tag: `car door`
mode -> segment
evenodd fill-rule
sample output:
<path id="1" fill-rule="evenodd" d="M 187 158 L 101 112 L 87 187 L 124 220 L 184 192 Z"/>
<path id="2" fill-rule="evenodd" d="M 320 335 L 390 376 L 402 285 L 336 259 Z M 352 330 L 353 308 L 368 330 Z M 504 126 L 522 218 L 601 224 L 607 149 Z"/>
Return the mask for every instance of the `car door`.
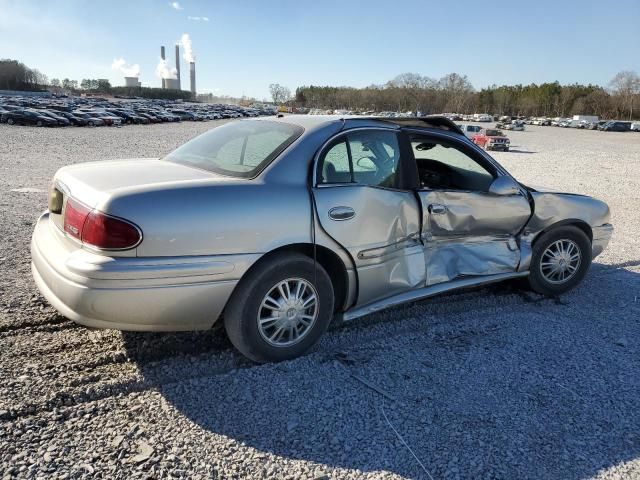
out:
<path id="1" fill-rule="evenodd" d="M 450 137 L 416 133 L 410 133 L 408 139 L 417 165 L 420 184 L 418 191 L 423 213 L 422 236 L 424 244 L 426 267 L 426 284 L 430 285 L 450 281 L 460 277 L 491 275 L 516 271 L 520 262 L 520 250 L 516 235 L 521 231 L 531 214 L 531 209 L 528 199 L 522 191 L 499 195 L 489 191 L 496 178 L 508 175 L 470 145 Z"/>
<path id="2" fill-rule="evenodd" d="M 425 282 L 425 266 L 424 253 L 420 239 L 421 209 L 414 191 L 403 184 L 405 162 L 413 162 L 409 151 L 401 152 L 397 131 L 393 129 L 376 129 L 368 128 L 349 131 L 335 138 L 318 153 L 313 192 L 319 223 L 315 228 L 321 228 L 344 248 L 350 254 L 356 268 L 358 279 L 358 305 L 363 305 L 382 298 L 423 286 Z"/>

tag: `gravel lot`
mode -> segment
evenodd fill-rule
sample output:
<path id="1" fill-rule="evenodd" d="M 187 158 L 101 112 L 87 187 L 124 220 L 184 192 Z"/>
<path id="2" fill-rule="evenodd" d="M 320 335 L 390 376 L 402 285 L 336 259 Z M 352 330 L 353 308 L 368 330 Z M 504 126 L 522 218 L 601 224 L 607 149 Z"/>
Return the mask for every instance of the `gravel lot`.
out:
<path id="1" fill-rule="evenodd" d="M 30 275 L 29 242 L 34 221 L 46 205 L 46 189 L 56 169 L 66 164 L 103 159 L 161 156 L 215 122 L 91 129 L 41 129 L 0 125 L 0 379 L 0 478 L 275 478 L 279 479 L 398 478 L 640 478 L 640 134 L 570 130 L 531 126 L 524 132 L 510 132 L 514 151 L 494 156 L 523 182 L 594 195 L 609 202 L 616 231 L 608 250 L 598 258 L 582 287 L 558 299 L 545 299 L 510 283 L 446 296 L 373 315 L 328 333 L 318 347 L 307 357 L 275 365 L 253 366 L 233 351 L 221 330 L 191 334 L 141 334 L 85 330 L 55 313 L 37 292 Z"/>

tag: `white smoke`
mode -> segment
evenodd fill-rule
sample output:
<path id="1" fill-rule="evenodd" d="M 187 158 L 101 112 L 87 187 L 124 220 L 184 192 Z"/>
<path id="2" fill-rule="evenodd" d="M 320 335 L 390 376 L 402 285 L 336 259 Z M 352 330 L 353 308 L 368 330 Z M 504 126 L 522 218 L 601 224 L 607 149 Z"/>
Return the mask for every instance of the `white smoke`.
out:
<path id="1" fill-rule="evenodd" d="M 183 50 L 183 56 L 184 60 L 188 63 L 195 62 L 195 57 L 193 53 L 192 44 L 190 37 L 187 33 L 184 33 L 178 43 L 182 46 Z"/>
<path id="2" fill-rule="evenodd" d="M 155 71 L 157 77 L 163 79 L 177 79 L 177 70 L 174 68 L 170 68 L 166 60 L 161 58 L 160 59 Z"/>
<path id="3" fill-rule="evenodd" d="M 123 58 L 115 59 L 114 60 L 111 66 L 112 69 L 120 71 L 124 76 L 129 77 L 139 77 L 141 73 L 140 67 L 138 64 L 128 65 Z"/>

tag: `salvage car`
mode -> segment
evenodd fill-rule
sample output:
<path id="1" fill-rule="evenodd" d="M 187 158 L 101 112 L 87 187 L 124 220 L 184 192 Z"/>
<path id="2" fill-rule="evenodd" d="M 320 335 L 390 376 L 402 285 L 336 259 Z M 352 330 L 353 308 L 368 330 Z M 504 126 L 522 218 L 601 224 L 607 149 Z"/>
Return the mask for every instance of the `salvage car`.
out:
<path id="1" fill-rule="evenodd" d="M 494 129 L 483 129 L 471 137 L 472 142 L 488 151 L 489 150 L 498 150 L 509 151 L 510 145 L 510 141 L 500 130 Z"/>
<path id="2" fill-rule="evenodd" d="M 144 331 L 203 330 L 222 320 L 231 341 L 239 351 L 257 363 L 295 358 L 314 345 L 332 320 L 349 321 L 379 310 L 448 291 L 524 277 L 535 292 L 556 296 L 581 283 L 594 259 L 606 246 L 612 233 L 607 204 L 583 195 L 560 193 L 522 185 L 486 152 L 470 141 L 454 123 L 443 117 L 405 118 L 360 117 L 348 118 L 297 115 L 273 119 L 239 120 L 207 131 L 161 159 L 134 159 L 78 164 L 61 168 L 53 178 L 47 211 L 37 220 L 31 243 L 33 277 L 41 293 L 64 316 L 89 327 Z"/>

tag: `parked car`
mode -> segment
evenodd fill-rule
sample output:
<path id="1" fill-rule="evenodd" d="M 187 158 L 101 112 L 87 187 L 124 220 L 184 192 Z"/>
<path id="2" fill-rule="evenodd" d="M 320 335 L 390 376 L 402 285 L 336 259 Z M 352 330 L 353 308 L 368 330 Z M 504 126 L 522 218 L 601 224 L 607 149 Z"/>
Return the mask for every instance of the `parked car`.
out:
<path id="1" fill-rule="evenodd" d="M 87 121 L 87 126 L 93 127 L 94 126 L 104 126 L 106 122 L 102 119 L 88 114 L 89 113 L 78 111 L 74 111 L 73 114 L 77 117 L 84 119 Z"/>
<path id="2" fill-rule="evenodd" d="M 483 129 L 471 138 L 472 142 L 488 151 L 489 150 L 498 150 L 509 151 L 510 145 L 510 141 L 500 130 L 492 129 Z"/>
<path id="3" fill-rule="evenodd" d="M 71 122 L 66 118 L 58 114 L 48 110 L 40 109 L 38 109 L 34 111 L 43 116 L 46 116 L 55 120 L 59 126 L 70 126 Z"/>
<path id="4" fill-rule="evenodd" d="M 503 128 L 506 130 L 517 131 L 524 131 L 525 129 L 525 122 L 520 120 L 514 120 L 504 124 Z M 496 128 L 502 128 L 498 126 L 500 124 L 496 124 Z"/>
<path id="5" fill-rule="evenodd" d="M 78 323 L 92 327 L 148 331 L 209 329 L 221 317 L 231 341 L 243 354 L 257 362 L 285 360 L 302 354 L 318 340 L 335 315 L 345 322 L 394 305 L 426 298 L 441 292 L 515 278 L 526 278 L 533 290 L 548 295 L 559 295 L 581 283 L 593 259 L 606 247 L 612 232 L 607 204 L 586 196 L 559 193 L 521 185 L 487 153 L 472 143 L 452 121 L 441 117 L 412 118 L 332 118 L 294 115 L 276 119 L 236 121 L 210 130 L 161 159 L 136 159 L 78 164 L 62 168 L 54 175 L 48 210 L 37 220 L 31 245 L 33 275 L 39 290 L 59 312 Z"/>
<path id="6" fill-rule="evenodd" d="M 70 121 L 72 125 L 79 126 L 86 126 L 87 124 L 87 120 L 83 118 L 81 118 L 69 112 L 63 111 L 57 111 L 58 115 L 63 117 Z"/>
<path id="7" fill-rule="evenodd" d="M 482 128 L 482 127 L 477 125 L 463 124 L 458 126 L 460 127 L 460 128 L 465 135 L 469 138 L 474 137 L 472 136 L 476 134 L 483 129 Z"/>
<path id="8" fill-rule="evenodd" d="M 633 132 L 634 131 L 640 132 L 640 122 L 634 122 L 630 124 L 632 125 L 631 126 L 630 128 Z"/>
<path id="9" fill-rule="evenodd" d="M 23 125 L 46 126 L 57 126 L 58 124 L 57 120 L 47 116 L 39 114 L 40 113 L 30 110 L 19 110 L 11 110 L 1 114 L 0 119 L 1 123 L 6 123 L 10 125 Z"/>
<path id="10" fill-rule="evenodd" d="M 603 125 L 601 129 L 602 131 L 606 131 L 623 132 L 631 130 L 631 122 L 619 121 L 610 121 Z"/>

